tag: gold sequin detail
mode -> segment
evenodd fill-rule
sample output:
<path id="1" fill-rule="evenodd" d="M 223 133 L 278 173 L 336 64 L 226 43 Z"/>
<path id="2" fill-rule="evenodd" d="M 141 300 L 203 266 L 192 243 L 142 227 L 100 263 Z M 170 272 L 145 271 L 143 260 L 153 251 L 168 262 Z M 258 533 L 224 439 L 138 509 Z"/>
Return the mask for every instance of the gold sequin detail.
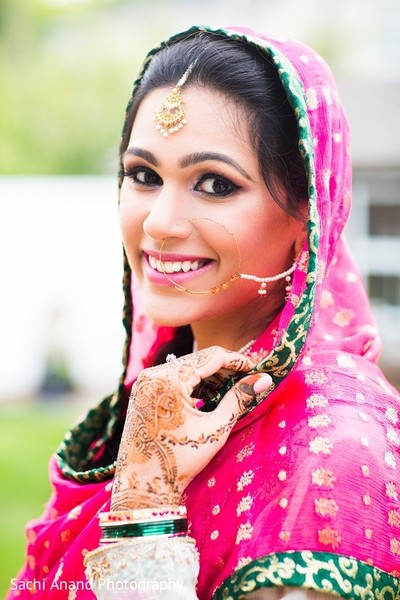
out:
<path id="1" fill-rule="evenodd" d="M 279 503 L 279 504 L 282 509 L 286 509 L 288 505 L 288 499 L 286 498 L 282 498 Z"/>
<path id="2" fill-rule="evenodd" d="M 394 500 L 398 500 L 398 495 L 395 482 L 391 481 L 386 483 L 386 495 L 390 498 Z"/>
<path id="3" fill-rule="evenodd" d="M 286 471 L 282 470 L 278 473 L 278 479 L 283 482 L 284 481 L 286 480 L 287 476 Z"/>
<path id="4" fill-rule="evenodd" d="M 395 469 L 396 467 L 396 462 L 394 454 L 390 451 L 386 451 L 384 457 L 385 463 L 391 468 Z"/>
<path id="5" fill-rule="evenodd" d="M 82 511 L 82 506 L 76 506 L 70 511 L 67 518 L 70 520 L 74 520 L 78 518 Z"/>
<path id="6" fill-rule="evenodd" d="M 291 537 L 291 535 L 289 531 L 281 531 L 279 535 L 280 540 L 285 542 L 289 542 Z"/>
<path id="7" fill-rule="evenodd" d="M 333 447 L 333 445 L 329 438 L 318 436 L 309 442 L 309 448 L 310 452 L 317 454 L 321 453 L 327 455 L 331 454 Z"/>
<path id="8" fill-rule="evenodd" d="M 253 503 L 253 500 L 249 493 L 248 495 L 242 498 L 239 503 L 236 510 L 238 518 L 243 512 L 245 512 L 250 509 Z"/>
<path id="9" fill-rule="evenodd" d="M 370 528 L 366 528 L 365 531 L 365 537 L 368 539 L 372 539 L 373 535 L 373 533 L 371 529 Z"/>
<path id="10" fill-rule="evenodd" d="M 334 550 L 339 546 L 341 541 L 341 537 L 337 531 L 328 526 L 323 529 L 318 531 L 318 538 L 320 543 L 327 546 L 330 545 Z"/>
<path id="11" fill-rule="evenodd" d="M 327 378 L 323 371 L 315 369 L 313 370 L 307 371 L 305 374 L 305 380 L 306 384 L 323 384 L 327 382 Z"/>
<path id="12" fill-rule="evenodd" d="M 389 525 L 399 528 L 400 528 L 400 512 L 397 510 L 390 510 L 388 513 L 388 521 Z"/>
<path id="13" fill-rule="evenodd" d="M 214 487 L 216 483 L 216 481 L 215 477 L 211 477 L 208 481 L 207 484 L 209 488 Z"/>
<path id="14" fill-rule="evenodd" d="M 242 462 L 246 457 L 250 456 L 253 452 L 255 447 L 254 443 L 249 443 L 251 444 L 246 445 L 242 450 L 238 452 L 236 460 L 237 463 Z"/>
<path id="15" fill-rule="evenodd" d="M 246 540 L 251 539 L 254 529 L 250 522 L 248 521 L 245 523 L 240 525 L 237 532 L 236 541 L 235 543 L 238 544 L 243 540 Z"/>
<path id="16" fill-rule="evenodd" d="M 393 554 L 400 556 L 400 540 L 396 539 L 397 538 L 392 538 L 390 541 L 390 549 Z"/>
<path id="17" fill-rule="evenodd" d="M 278 427 L 282 429 L 286 427 L 286 422 L 287 421 L 283 420 L 279 422 Z"/>
<path id="18" fill-rule="evenodd" d="M 60 533 L 60 538 L 62 542 L 67 542 L 70 540 L 71 532 L 72 531 L 68 530 L 68 529 Z"/>
<path id="19" fill-rule="evenodd" d="M 334 482 L 336 481 L 336 477 L 335 477 L 330 469 L 319 468 L 311 472 L 312 483 L 321 487 L 324 486 L 324 487 L 333 488 Z"/>
<path id="20" fill-rule="evenodd" d="M 315 499 L 315 510 L 317 514 L 323 517 L 329 516 L 335 518 L 336 514 L 339 509 L 339 507 L 334 499 L 324 498 Z"/>
<path id="21" fill-rule="evenodd" d="M 363 501 L 366 506 L 370 506 L 371 504 L 371 498 L 369 494 L 365 494 L 363 497 Z"/>
<path id="22" fill-rule="evenodd" d="M 212 510 L 212 514 L 214 515 L 218 515 L 220 512 L 220 507 L 219 505 L 215 505 Z"/>
<path id="23" fill-rule="evenodd" d="M 368 477 L 370 475 L 370 471 L 368 465 L 362 465 L 361 468 L 362 474 L 366 477 Z"/>
<path id="24" fill-rule="evenodd" d="M 326 427 L 330 424 L 331 420 L 329 416 L 325 414 L 319 414 L 308 418 L 308 426 L 311 428 Z"/>
<path id="25" fill-rule="evenodd" d="M 247 485 L 251 484 L 252 481 L 254 477 L 254 473 L 253 470 L 249 470 L 244 472 L 237 483 L 237 491 L 242 491 Z"/>
<path id="26" fill-rule="evenodd" d="M 284 456 L 285 455 L 287 451 L 287 447 L 285 446 L 281 446 L 278 451 L 280 455 Z"/>
<path id="27" fill-rule="evenodd" d="M 219 531 L 217 530 L 213 530 L 215 531 L 212 531 L 210 535 L 210 539 L 214 541 L 215 540 L 219 537 Z"/>
<path id="28" fill-rule="evenodd" d="M 324 408 L 328 404 L 328 400 L 324 395 L 320 394 L 314 394 L 307 398 L 306 401 L 306 405 L 308 409 L 320 408 Z"/>

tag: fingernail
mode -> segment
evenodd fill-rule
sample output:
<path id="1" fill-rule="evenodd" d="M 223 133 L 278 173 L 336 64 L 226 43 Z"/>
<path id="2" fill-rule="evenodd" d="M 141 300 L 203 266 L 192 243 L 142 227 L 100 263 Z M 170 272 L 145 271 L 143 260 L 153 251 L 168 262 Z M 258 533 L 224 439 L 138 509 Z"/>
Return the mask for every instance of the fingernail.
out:
<path id="1" fill-rule="evenodd" d="M 263 374 L 262 377 L 261 375 L 253 385 L 253 389 L 256 394 L 262 393 L 270 388 L 272 384 L 272 378 L 267 374 Z"/>
<path id="2" fill-rule="evenodd" d="M 196 402 L 196 405 L 195 403 L 196 408 L 200 410 L 205 404 L 204 400 L 200 399 Z"/>

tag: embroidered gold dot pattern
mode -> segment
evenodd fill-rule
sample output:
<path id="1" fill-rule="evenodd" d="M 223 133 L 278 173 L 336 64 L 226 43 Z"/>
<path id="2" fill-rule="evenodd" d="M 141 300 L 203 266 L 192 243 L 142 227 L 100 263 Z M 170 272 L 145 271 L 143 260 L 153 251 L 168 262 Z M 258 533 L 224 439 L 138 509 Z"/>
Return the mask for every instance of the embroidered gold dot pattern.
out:
<path id="1" fill-rule="evenodd" d="M 311 476 L 313 484 L 322 487 L 333 488 L 336 478 L 333 473 L 330 469 L 322 468 L 322 467 L 312 471 Z"/>
<path id="2" fill-rule="evenodd" d="M 309 448 L 310 452 L 317 454 L 323 454 L 328 455 L 332 453 L 333 445 L 329 438 L 320 436 L 318 436 L 309 442 Z"/>
<path id="3" fill-rule="evenodd" d="M 330 517 L 335 518 L 339 507 L 334 499 L 328 498 L 316 498 L 315 501 L 315 512 L 319 515 L 323 517 Z"/>

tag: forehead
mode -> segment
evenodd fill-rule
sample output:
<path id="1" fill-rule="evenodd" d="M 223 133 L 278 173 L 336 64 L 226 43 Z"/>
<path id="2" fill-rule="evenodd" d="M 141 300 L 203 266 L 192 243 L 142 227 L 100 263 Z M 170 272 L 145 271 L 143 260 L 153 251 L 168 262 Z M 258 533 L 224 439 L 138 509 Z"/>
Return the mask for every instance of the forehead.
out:
<path id="1" fill-rule="evenodd" d="M 167 95 L 171 92 L 171 88 L 158 88 L 148 93 L 142 101 L 138 109 L 132 128 L 130 138 L 130 144 L 146 144 L 154 142 L 161 148 L 171 148 L 187 144 L 205 146 L 209 149 L 218 149 L 231 147 L 231 152 L 252 152 L 250 142 L 248 118 L 243 108 L 222 94 L 205 88 L 194 86 L 183 86 L 181 92 L 186 123 L 180 130 L 169 135 L 165 139 L 157 128 L 154 116 L 163 103 Z"/>

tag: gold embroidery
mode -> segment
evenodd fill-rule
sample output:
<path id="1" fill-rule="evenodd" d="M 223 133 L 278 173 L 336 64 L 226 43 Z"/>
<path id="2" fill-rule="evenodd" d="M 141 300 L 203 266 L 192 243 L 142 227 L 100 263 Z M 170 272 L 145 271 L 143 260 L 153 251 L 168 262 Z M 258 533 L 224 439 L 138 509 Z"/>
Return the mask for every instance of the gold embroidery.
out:
<path id="1" fill-rule="evenodd" d="M 208 481 L 207 484 L 209 488 L 214 487 L 216 483 L 216 481 L 215 477 L 211 477 Z"/>
<path id="2" fill-rule="evenodd" d="M 29 528 L 28 528 L 26 532 L 26 537 L 28 544 L 34 544 L 36 540 L 37 536 L 35 531 Z"/>
<path id="3" fill-rule="evenodd" d="M 238 544 L 243 540 L 246 540 L 251 539 L 254 529 L 250 522 L 248 521 L 245 523 L 240 525 L 237 532 L 236 541 L 235 543 Z"/>
<path id="4" fill-rule="evenodd" d="M 388 513 L 388 521 L 389 525 L 399 528 L 400 528 L 400 512 L 397 510 L 392 509 Z"/>
<path id="5" fill-rule="evenodd" d="M 395 408 L 391 407 L 388 407 L 385 414 L 387 418 L 393 425 L 397 425 L 398 421 L 398 414 Z"/>
<path id="6" fill-rule="evenodd" d="M 369 447 L 369 441 L 367 437 L 361 437 L 360 440 L 361 444 L 365 447 Z"/>
<path id="7" fill-rule="evenodd" d="M 284 428 L 286 427 L 286 422 L 287 421 L 283 420 L 279 422 L 278 427 L 283 429 Z"/>
<path id="8" fill-rule="evenodd" d="M 356 396 L 357 401 L 362 402 L 366 401 L 365 400 L 364 394 L 362 392 L 358 392 L 357 391 Z"/>
<path id="9" fill-rule="evenodd" d="M 365 531 L 365 537 L 368 539 L 372 539 L 373 535 L 373 533 L 371 529 L 370 528 L 366 528 Z"/>
<path id="10" fill-rule="evenodd" d="M 323 529 L 318 531 L 318 538 L 320 543 L 324 545 L 331 545 L 334 550 L 339 546 L 341 541 L 341 537 L 337 531 L 328 526 Z"/>
<path id="11" fill-rule="evenodd" d="M 394 454 L 390 451 L 386 451 L 384 457 L 385 463 L 391 468 L 395 469 L 396 467 L 396 460 Z"/>
<path id="12" fill-rule="evenodd" d="M 362 474 L 366 477 L 368 477 L 370 475 L 370 471 L 368 465 L 362 465 L 361 468 Z"/>
<path id="13" fill-rule="evenodd" d="M 249 470 L 244 472 L 237 483 L 237 491 L 242 491 L 245 487 L 251 483 L 254 477 L 254 473 L 253 470 Z"/>
<path id="14" fill-rule="evenodd" d="M 238 562 L 236 568 L 237 569 L 239 569 L 248 564 L 252 562 L 253 559 L 250 557 L 242 557 Z"/>
<path id="15" fill-rule="evenodd" d="M 237 463 L 242 462 L 246 457 L 250 456 L 253 452 L 255 447 L 254 443 L 249 443 L 251 444 L 246 445 L 242 450 L 238 452 L 236 460 Z"/>
<path id="16" fill-rule="evenodd" d="M 316 513 L 323 517 L 329 516 L 335 518 L 336 514 L 339 509 L 339 507 L 334 499 L 324 498 L 316 498 L 315 501 L 315 509 Z"/>
<path id="17" fill-rule="evenodd" d="M 327 290 L 323 290 L 321 296 L 321 300 L 320 305 L 322 309 L 326 309 L 334 303 L 333 297 L 331 292 Z"/>
<path id="18" fill-rule="evenodd" d="M 70 511 L 67 518 L 71 520 L 74 520 L 78 518 L 82 511 L 82 507 L 80 506 L 76 506 Z"/>
<path id="19" fill-rule="evenodd" d="M 354 312 L 350 309 L 342 309 L 337 312 L 336 313 L 333 319 L 334 324 L 335 324 L 343 328 L 347 326 L 353 318 L 354 316 Z"/>
<path id="20" fill-rule="evenodd" d="M 333 445 L 329 438 L 318 436 L 309 442 L 309 448 L 310 452 L 317 454 L 321 453 L 327 455 L 331 454 L 333 447 Z"/>
<path id="21" fill-rule="evenodd" d="M 42 570 L 44 574 L 48 574 L 50 569 L 49 568 L 47 565 L 44 565 L 42 568 Z"/>
<path id="22" fill-rule="evenodd" d="M 45 540 L 44 545 L 44 547 L 48 549 L 50 546 L 50 540 Z"/>
<path id="23" fill-rule="evenodd" d="M 219 537 L 219 531 L 217 530 L 213 530 L 215 531 L 212 531 L 210 535 L 210 539 L 214 541 L 215 540 Z"/>
<path id="24" fill-rule="evenodd" d="M 253 503 L 253 499 L 249 494 L 241 499 L 238 505 L 236 510 L 238 518 L 243 512 L 244 512 L 250 509 Z"/>
<path id="25" fill-rule="evenodd" d="M 68 600 L 76 600 L 77 596 L 77 591 L 73 588 L 69 590 L 68 596 Z"/>
<path id="26" fill-rule="evenodd" d="M 287 475 L 286 471 L 282 470 L 278 473 L 278 477 L 281 482 L 285 481 L 287 477 Z"/>
<path id="27" fill-rule="evenodd" d="M 220 507 L 219 505 L 215 505 L 212 510 L 212 514 L 214 515 L 218 515 L 220 512 Z"/>
<path id="28" fill-rule="evenodd" d="M 287 447 L 285 446 L 281 446 L 278 451 L 280 455 L 284 456 L 285 455 L 287 451 Z"/>
<path id="29" fill-rule="evenodd" d="M 325 414 L 319 414 L 308 418 L 308 426 L 311 428 L 326 427 L 330 424 L 331 420 L 329 416 Z"/>
<path id="30" fill-rule="evenodd" d="M 370 506 L 371 504 L 371 498 L 369 494 L 365 494 L 363 497 L 363 501 L 366 506 Z"/>
<path id="31" fill-rule="evenodd" d="M 313 370 L 307 371 L 305 374 L 305 382 L 310 385 L 311 384 L 323 384 L 327 382 L 327 378 L 323 371 L 315 369 Z"/>
<path id="32" fill-rule="evenodd" d="M 390 549 L 393 554 L 400 556 L 400 540 L 396 539 L 397 538 L 392 538 L 390 541 Z"/>
<path id="33" fill-rule="evenodd" d="M 324 487 L 333 488 L 334 482 L 336 481 L 336 477 L 335 477 L 330 469 L 319 468 L 311 472 L 312 483 L 321 487 L 324 486 Z"/>
<path id="34" fill-rule="evenodd" d="M 362 421 L 366 422 L 368 421 L 368 417 L 365 413 L 361 412 L 359 412 L 359 416 Z"/>
<path id="35" fill-rule="evenodd" d="M 70 541 L 71 533 L 72 532 L 68 529 L 60 533 L 60 538 L 62 542 L 66 542 Z"/>
<path id="36" fill-rule="evenodd" d="M 354 361 L 349 355 L 345 354 L 338 354 L 336 358 L 338 366 L 345 368 L 355 368 L 356 366 L 355 362 Z"/>
<path id="37" fill-rule="evenodd" d="M 328 403 L 328 400 L 324 395 L 320 394 L 314 394 L 307 398 L 306 401 L 306 405 L 308 409 L 321 408 L 325 407 Z"/>
<path id="38" fill-rule="evenodd" d="M 289 531 L 281 531 L 279 535 L 280 540 L 284 541 L 285 542 L 289 542 L 291 537 L 291 535 Z"/>
<path id="39" fill-rule="evenodd" d="M 390 498 L 394 500 L 398 500 L 398 495 L 396 487 L 396 483 L 392 481 L 386 483 L 386 495 Z"/>
<path id="40" fill-rule="evenodd" d="M 387 430 L 387 437 L 389 441 L 397 446 L 399 446 L 400 444 L 400 437 L 396 430 L 393 427 L 389 426 Z"/>
<path id="41" fill-rule="evenodd" d="M 288 505 L 288 499 L 286 498 L 282 498 L 279 503 L 279 504 L 282 509 L 286 509 Z"/>
<path id="42" fill-rule="evenodd" d="M 31 570 L 35 569 L 36 564 L 36 560 L 34 556 L 32 555 L 27 555 L 27 562 L 28 566 Z"/>

